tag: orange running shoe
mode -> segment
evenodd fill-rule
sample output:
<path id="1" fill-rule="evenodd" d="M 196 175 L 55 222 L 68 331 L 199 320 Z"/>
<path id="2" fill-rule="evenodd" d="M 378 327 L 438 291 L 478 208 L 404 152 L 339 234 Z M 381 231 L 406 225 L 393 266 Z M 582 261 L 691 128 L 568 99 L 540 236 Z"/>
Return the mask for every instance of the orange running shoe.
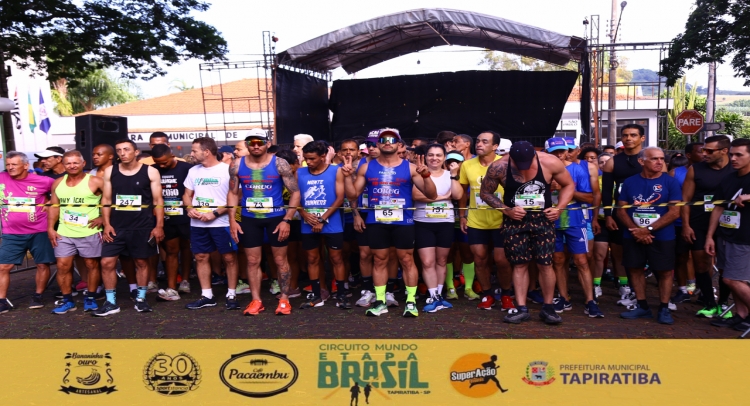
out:
<path id="1" fill-rule="evenodd" d="M 287 315 L 291 314 L 291 306 L 288 300 L 280 299 L 279 302 L 278 306 L 275 312 L 276 315 Z"/>
<path id="2" fill-rule="evenodd" d="M 265 310 L 265 309 L 260 300 L 252 300 L 248 306 L 247 306 L 243 312 L 243 315 L 258 315 L 259 313 L 260 312 Z"/>
<path id="3" fill-rule="evenodd" d="M 334 294 L 332 293 L 337 293 L 337 285 L 335 279 L 332 283 L 332 288 L 330 292 L 330 293 Z"/>
<path id="4" fill-rule="evenodd" d="M 501 298 L 502 307 L 501 308 L 502 311 L 507 311 L 511 309 L 515 309 L 514 302 L 513 304 L 513 299 L 508 295 L 502 295 Z"/>

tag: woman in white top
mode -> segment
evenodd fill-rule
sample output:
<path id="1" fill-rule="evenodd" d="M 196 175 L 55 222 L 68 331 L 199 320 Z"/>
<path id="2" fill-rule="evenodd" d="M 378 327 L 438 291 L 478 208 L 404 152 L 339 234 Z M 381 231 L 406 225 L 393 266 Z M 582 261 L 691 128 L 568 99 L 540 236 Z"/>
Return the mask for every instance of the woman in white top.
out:
<path id="1" fill-rule="evenodd" d="M 414 216 L 415 228 L 415 245 L 422 263 L 422 276 L 430 295 L 423 311 L 432 312 L 446 308 L 452 308 L 452 305 L 441 297 L 443 287 L 442 283 L 445 279 L 448 256 L 454 237 L 454 213 L 452 201 L 460 199 L 464 192 L 458 180 L 459 165 L 454 163 L 449 172 L 443 168 L 446 156 L 446 149 L 441 144 L 432 144 L 427 147 L 425 161 L 437 190 L 437 199 L 428 199 L 414 187 L 413 193 L 416 209 Z"/>

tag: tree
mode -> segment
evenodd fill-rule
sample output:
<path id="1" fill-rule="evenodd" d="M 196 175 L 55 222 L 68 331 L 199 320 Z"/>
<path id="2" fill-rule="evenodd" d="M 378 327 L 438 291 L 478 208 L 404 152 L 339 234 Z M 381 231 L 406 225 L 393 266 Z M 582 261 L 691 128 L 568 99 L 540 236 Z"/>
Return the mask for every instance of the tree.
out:
<path id="1" fill-rule="evenodd" d="M 750 86 L 750 66 L 747 62 L 750 54 L 750 41 L 747 36 L 750 31 L 750 0 L 696 0 L 696 7 L 689 17 L 685 27 L 685 32 L 676 36 L 673 40 L 669 56 L 662 60 L 662 68 L 660 75 L 666 77 L 669 85 L 673 85 L 678 79 L 684 75 L 684 71 L 698 65 L 712 62 L 723 63 L 725 58 L 733 55 L 732 64 L 736 76 L 745 79 L 744 86 Z"/>
<path id="2" fill-rule="evenodd" d="M 80 80 L 76 86 L 67 90 L 67 100 L 71 107 L 72 114 L 76 114 L 141 99 L 138 87 L 128 80 L 114 77 L 105 70 L 97 70 Z"/>
<path id="3" fill-rule="evenodd" d="M 46 74 L 51 82 L 66 78 L 71 88 L 81 79 L 97 69 L 110 68 L 118 69 L 127 78 L 149 79 L 166 73 L 165 67 L 193 58 L 208 60 L 225 59 L 227 44 L 215 28 L 192 17 L 191 12 L 207 11 L 209 5 L 199 0 L 14 0 L 2 2 L 0 6 L 0 59 L 14 61 L 20 68 Z M 4 69 L 0 69 L 0 97 L 9 97 Z M 11 136 L 5 146 L 14 148 Z M 5 123 L 12 123 L 8 116 Z"/>
<path id="4" fill-rule="evenodd" d="M 545 71 L 578 70 L 576 62 L 572 61 L 563 66 L 550 63 L 533 58 L 524 56 L 517 56 L 502 52 L 496 52 L 485 48 L 481 61 L 477 65 L 486 65 L 489 70 L 508 71 L 513 70 L 536 71 Z"/>
<path id="5" fill-rule="evenodd" d="M 169 90 L 174 89 L 180 91 L 180 92 L 188 90 L 194 89 L 194 86 L 190 85 L 188 85 L 186 81 L 183 79 L 176 79 L 172 81 L 171 80 Z"/>

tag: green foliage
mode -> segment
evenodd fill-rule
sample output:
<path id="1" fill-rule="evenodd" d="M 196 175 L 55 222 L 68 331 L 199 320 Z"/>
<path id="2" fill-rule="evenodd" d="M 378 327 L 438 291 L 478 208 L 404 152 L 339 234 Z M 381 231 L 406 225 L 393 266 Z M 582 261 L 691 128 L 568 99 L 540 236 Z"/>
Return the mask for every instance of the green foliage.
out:
<path id="1" fill-rule="evenodd" d="M 478 64 L 487 66 L 489 70 L 508 71 L 514 70 L 531 71 L 556 71 L 569 70 L 578 71 L 577 62 L 571 61 L 564 66 L 553 64 L 530 57 L 514 55 L 502 52 L 496 52 L 491 50 L 485 49 L 482 58 Z"/>
<path id="2" fill-rule="evenodd" d="M 54 100 L 55 105 L 54 110 L 58 115 L 63 116 L 71 116 L 74 114 L 73 109 L 70 102 L 60 94 L 59 90 L 53 89 L 51 91 L 53 102 Z"/>
<path id="3" fill-rule="evenodd" d="M 745 79 L 745 86 L 750 86 L 750 65 L 747 60 L 750 53 L 750 41 L 747 36 L 750 31 L 750 0 L 696 0 L 696 6 L 686 22 L 685 32 L 676 36 L 673 40 L 669 56 L 662 60 L 662 69 L 659 74 L 667 78 L 668 84 L 673 85 L 684 75 L 684 71 L 691 69 L 695 66 L 712 62 L 722 63 L 725 58 L 732 57 L 732 65 L 737 76 Z"/>
<path id="4" fill-rule="evenodd" d="M 186 81 L 183 79 L 176 79 L 172 81 L 171 80 L 169 90 L 174 89 L 180 91 L 184 91 L 194 89 L 194 86 L 188 85 Z"/>
<path id="5" fill-rule="evenodd" d="M 735 100 L 727 104 L 726 106 L 737 107 L 750 107 L 750 99 L 741 99 L 739 100 Z"/>
<path id="6" fill-rule="evenodd" d="M 72 108 L 73 114 L 75 114 L 124 103 L 140 99 L 139 89 L 128 80 L 114 77 L 104 70 L 97 70 L 87 76 L 79 81 L 76 87 L 72 87 L 68 89 L 68 101 Z"/>

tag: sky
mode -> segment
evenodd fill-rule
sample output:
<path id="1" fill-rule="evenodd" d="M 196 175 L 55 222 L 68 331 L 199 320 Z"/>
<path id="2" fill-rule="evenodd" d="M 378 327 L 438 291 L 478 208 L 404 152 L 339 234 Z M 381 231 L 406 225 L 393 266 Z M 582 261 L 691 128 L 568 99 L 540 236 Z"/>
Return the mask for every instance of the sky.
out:
<path id="1" fill-rule="evenodd" d="M 383 15 L 419 8 L 445 8 L 471 11 L 496 16 L 563 34 L 581 37 L 585 36 L 583 19 L 598 14 L 600 18 L 600 42 L 609 42 L 607 35 L 611 10 L 611 0 L 528 0 L 520 1 L 498 0 L 428 0 L 380 0 L 372 2 L 342 0 L 307 1 L 213 0 L 207 12 L 195 13 L 194 17 L 214 26 L 227 41 L 229 50 L 228 61 L 250 61 L 262 59 L 263 46 L 262 31 L 271 31 L 280 40 L 275 44 L 277 53 L 326 33 Z M 618 37 L 620 43 L 669 41 L 683 30 L 695 0 L 629 0 L 622 14 Z M 333 72 L 333 80 L 391 76 L 465 70 L 487 69 L 478 65 L 482 55 L 481 49 L 456 46 L 442 46 L 396 58 L 349 75 L 340 68 Z M 192 60 L 168 68 L 168 75 L 147 81 L 136 80 L 144 97 L 154 97 L 176 92 L 175 80 L 197 88 L 211 84 L 218 84 L 219 78 L 206 73 L 202 76 L 199 69 L 200 61 Z M 628 69 L 645 69 L 658 70 L 659 52 L 633 51 L 619 54 L 628 59 Z M 742 85 L 745 80 L 736 78 L 728 61 L 718 67 L 717 87 L 727 90 L 750 90 Z M 701 66 L 687 72 L 688 83 L 706 87 L 708 66 Z M 221 82 L 255 76 L 255 71 L 242 70 L 224 74 Z"/>

